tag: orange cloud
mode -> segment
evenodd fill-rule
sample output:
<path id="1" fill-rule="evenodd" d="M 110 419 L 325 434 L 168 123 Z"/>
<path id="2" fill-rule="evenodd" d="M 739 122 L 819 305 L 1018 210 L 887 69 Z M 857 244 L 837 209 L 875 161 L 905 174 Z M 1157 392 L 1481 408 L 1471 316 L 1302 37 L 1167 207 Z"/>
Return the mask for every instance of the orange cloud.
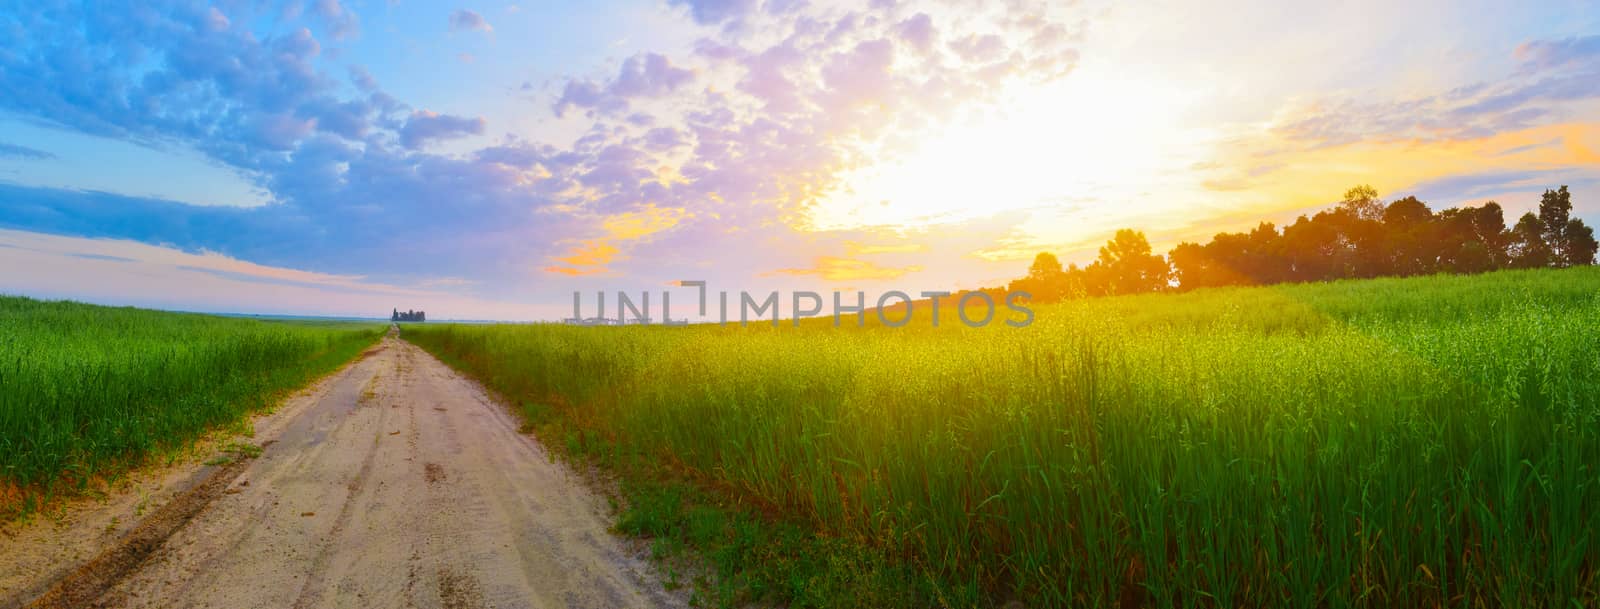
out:
<path id="1" fill-rule="evenodd" d="M 680 208 L 664 208 L 648 205 L 639 211 L 612 215 L 603 220 L 602 227 L 607 232 L 607 238 L 617 240 L 628 240 L 637 239 L 675 226 L 684 217 L 684 210 Z"/>
<path id="2" fill-rule="evenodd" d="M 1413 139 L 1370 140 L 1341 145 L 1296 150 L 1279 148 L 1282 142 L 1268 142 L 1259 149 L 1235 150 L 1235 159 L 1226 166 L 1257 167 L 1269 159 L 1273 168 L 1263 171 L 1234 171 L 1208 181 L 1208 187 L 1245 188 L 1239 195 L 1257 205 L 1284 210 L 1330 202 L 1352 184 L 1371 183 L 1382 193 L 1399 193 L 1432 180 L 1486 172 L 1524 170 L 1551 170 L 1600 164 L 1600 123 L 1570 123 L 1549 125 L 1473 138 L 1427 140 Z"/>
<path id="3" fill-rule="evenodd" d="M 664 208 L 649 204 L 638 211 L 616 214 L 603 218 L 600 225 L 605 235 L 599 238 L 583 240 L 570 244 L 566 255 L 552 258 L 561 265 L 546 266 L 543 270 L 548 273 L 576 276 L 596 275 L 607 272 L 606 266 L 621 257 L 621 250 L 616 243 L 639 240 L 677 225 L 686 214 L 682 208 Z"/>
<path id="4" fill-rule="evenodd" d="M 588 240 L 570 248 L 567 256 L 554 258 L 559 262 L 574 266 L 602 266 L 608 264 L 617 254 L 619 250 L 615 247 L 610 245 L 605 240 Z"/>
<path id="5" fill-rule="evenodd" d="M 572 267 L 554 266 L 546 266 L 543 270 L 548 273 L 564 275 L 573 277 L 594 275 L 604 273 L 607 269 L 600 267 L 582 269 Z"/>

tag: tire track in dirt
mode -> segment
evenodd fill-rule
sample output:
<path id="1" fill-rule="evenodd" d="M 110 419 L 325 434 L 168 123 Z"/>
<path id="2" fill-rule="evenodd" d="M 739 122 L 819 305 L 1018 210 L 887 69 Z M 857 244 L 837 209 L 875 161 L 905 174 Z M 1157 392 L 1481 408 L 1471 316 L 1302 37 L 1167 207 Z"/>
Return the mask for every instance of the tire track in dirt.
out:
<path id="1" fill-rule="evenodd" d="M 294 609 L 305 609 L 318 606 L 322 597 L 327 568 L 337 548 L 325 543 L 313 560 L 309 578 L 293 605 Z M 346 485 L 350 495 L 341 503 L 338 515 L 334 522 L 330 537 L 337 538 L 348 525 L 351 518 L 351 513 L 356 505 L 354 498 L 361 493 L 364 484 L 370 474 L 377 453 L 379 438 L 375 436 L 371 449 L 367 451 L 361 467 L 353 478 Z"/>
<path id="2" fill-rule="evenodd" d="M 48 609 L 82 607 L 93 603 L 122 578 L 136 569 L 172 535 L 224 493 L 225 489 L 246 469 L 243 461 L 234 461 L 218 467 L 199 484 L 182 493 L 144 520 L 124 539 L 54 585 L 42 596 L 29 605 L 29 609 Z"/>

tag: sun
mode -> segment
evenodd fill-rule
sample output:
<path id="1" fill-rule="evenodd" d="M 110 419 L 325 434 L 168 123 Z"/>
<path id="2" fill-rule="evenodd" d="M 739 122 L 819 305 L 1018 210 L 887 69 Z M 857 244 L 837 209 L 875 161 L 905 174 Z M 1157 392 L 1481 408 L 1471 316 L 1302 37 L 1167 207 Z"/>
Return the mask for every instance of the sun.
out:
<path id="1" fill-rule="evenodd" d="M 1086 67 L 1052 83 L 1014 87 L 998 101 L 964 108 L 957 119 L 911 137 L 914 144 L 908 153 L 883 152 L 880 163 L 844 175 L 841 191 L 812 208 L 811 227 L 820 230 L 866 227 L 912 227 L 959 221 L 1013 210 L 1046 210 L 1071 207 L 1148 187 L 1152 179 L 1196 153 L 1198 138 L 1180 125 L 1190 96 L 1168 84 L 1124 76 L 1110 69 Z"/>

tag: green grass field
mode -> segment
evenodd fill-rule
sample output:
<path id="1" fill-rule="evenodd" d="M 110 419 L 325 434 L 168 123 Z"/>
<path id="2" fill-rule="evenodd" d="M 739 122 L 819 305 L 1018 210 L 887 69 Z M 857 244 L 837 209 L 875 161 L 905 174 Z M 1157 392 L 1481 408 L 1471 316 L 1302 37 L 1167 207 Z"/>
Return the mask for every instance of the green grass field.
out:
<path id="1" fill-rule="evenodd" d="M 1038 308 L 1038 321 L 1024 329 L 914 323 L 904 327 L 694 327 L 436 326 L 407 328 L 406 336 L 523 405 L 531 424 L 552 446 L 615 471 L 629 501 L 620 529 L 654 536 L 659 554 L 693 546 L 709 560 L 712 576 L 696 592 L 715 605 L 769 598 L 799 606 L 973 606 L 1020 601 L 1028 606 L 1359 607 L 1426 606 L 1581 607 L 1600 600 L 1600 270 L 1593 267 L 1231 289 L 1089 300 Z"/>
<path id="2" fill-rule="evenodd" d="M 208 430 L 236 421 L 319 375 L 330 372 L 376 342 L 386 327 L 380 323 L 274 322 L 0 297 L 0 491 L 0 512 L 28 511 L 44 498 L 126 470 L 154 454 L 182 446 Z"/>

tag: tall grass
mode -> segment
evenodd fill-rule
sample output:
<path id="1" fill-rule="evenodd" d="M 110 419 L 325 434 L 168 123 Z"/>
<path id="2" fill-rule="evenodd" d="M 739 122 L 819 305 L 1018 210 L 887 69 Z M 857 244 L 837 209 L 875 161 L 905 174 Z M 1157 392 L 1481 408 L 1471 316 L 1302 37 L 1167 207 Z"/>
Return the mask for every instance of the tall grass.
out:
<path id="1" fill-rule="evenodd" d="M 1450 606 L 1594 606 L 1600 593 L 1600 268 L 1233 289 L 1081 301 L 1038 309 L 1038 321 L 1026 329 L 915 323 L 903 328 L 834 329 L 827 322 L 800 328 L 480 326 L 417 327 L 406 337 L 456 362 L 570 434 L 601 438 L 628 454 L 686 469 L 837 538 L 856 539 L 902 557 L 955 604 L 987 604 L 1014 598 L 1035 606 L 1331 607 Z"/>
<path id="2" fill-rule="evenodd" d="M 376 341 L 384 327 L 379 324 L 328 324 L 261 321 L 0 297 L 0 485 L 23 490 L 31 501 L 66 484 L 82 484 L 103 473 L 119 471 L 160 449 L 173 447 L 271 402 L 276 396 L 342 364 Z"/>

